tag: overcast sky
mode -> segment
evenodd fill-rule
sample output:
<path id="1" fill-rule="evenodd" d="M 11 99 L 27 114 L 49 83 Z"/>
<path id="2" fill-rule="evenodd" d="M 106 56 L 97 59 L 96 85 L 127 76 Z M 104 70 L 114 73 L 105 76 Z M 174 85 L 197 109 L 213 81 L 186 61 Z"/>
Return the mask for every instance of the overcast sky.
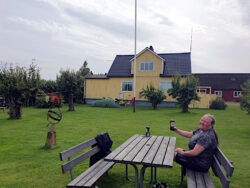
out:
<path id="1" fill-rule="evenodd" d="M 107 73 L 116 55 L 134 54 L 134 16 L 135 4 L 133 0 L 20 0 L 0 0 L 0 62 L 23 66 L 29 66 L 33 58 L 40 69 L 42 78 L 47 79 L 54 79 L 61 69 L 66 70 L 67 68 L 78 70 L 86 59 L 90 68 L 94 74 Z M 137 54 L 146 47 L 152 45 L 157 53 L 190 52 L 191 30 L 193 26 L 192 61 L 192 73 L 250 73 L 250 0 L 137 0 Z"/>

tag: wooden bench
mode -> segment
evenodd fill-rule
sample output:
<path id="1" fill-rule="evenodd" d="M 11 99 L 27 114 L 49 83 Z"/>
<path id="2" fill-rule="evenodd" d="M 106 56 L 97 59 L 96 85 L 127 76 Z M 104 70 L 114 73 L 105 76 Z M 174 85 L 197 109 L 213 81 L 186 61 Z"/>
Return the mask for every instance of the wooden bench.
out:
<path id="1" fill-rule="evenodd" d="M 63 161 L 68 158 L 68 162 L 62 165 L 61 164 L 62 169 L 62 173 L 64 173 L 68 171 L 70 171 L 71 178 L 71 182 L 67 185 L 67 188 L 74 187 L 95 187 L 95 182 L 115 164 L 112 162 L 104 161 L 104 159 L 100 159 L 100 160 L 90 167 L 84 172 L 74 179 L 72 169 L 77 165 L 83 161 L 100 152 L 100 148 L 97 145 L 80 155 L 71 160 L 70 157 L 82 151 L 87 148 L 96 144 L 97 144 L 97 142 L 95 138 L 92 139 L 87 141 L 80 144 L 60 153 L 60 160 Z"/>
<path id="2" fill-rule="evenodd" d="M 229 175 L 231 177 L 233 173 L 234 169 L 233 165 L 232 164 L 226 157 L 219 148 L 217 148 L 214 157 L 213 155 L 214 161 L 212 165 L 213 174 L 219 178 L 222 185 L 222 188 L 228 188 L 230 183 L 229 178 L 228 180 Z M 182 185 L 183 177 L 186 173 L 187 177 L 187 187 L 190 188 L 213 188 L 215 187 L 212 181 L 209 171 L 204 173 L 182 168 L 182 175 L 181 183 Z"/>

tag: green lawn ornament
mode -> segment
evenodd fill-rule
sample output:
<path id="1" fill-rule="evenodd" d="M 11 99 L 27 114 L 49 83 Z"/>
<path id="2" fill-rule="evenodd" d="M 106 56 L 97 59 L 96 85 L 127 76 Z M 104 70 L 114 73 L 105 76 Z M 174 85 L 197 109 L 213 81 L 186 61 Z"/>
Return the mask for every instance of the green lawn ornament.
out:
<path id="1" fill-rule="evenodd" d="M 48 125 L 52 126 L 50 128 L 50 129 L 47 134 L 47 140 L 46 138 L 45 148 L 47 148 L 51 149 L 56 147 L 56 137 L 55 124 L 57 124 L 61 121 L 62 117 L 62 114 L 59 107 L 57 111 L 55 111 L 50 109 L 47 113 L 47 120 L 49 123 Z"/>

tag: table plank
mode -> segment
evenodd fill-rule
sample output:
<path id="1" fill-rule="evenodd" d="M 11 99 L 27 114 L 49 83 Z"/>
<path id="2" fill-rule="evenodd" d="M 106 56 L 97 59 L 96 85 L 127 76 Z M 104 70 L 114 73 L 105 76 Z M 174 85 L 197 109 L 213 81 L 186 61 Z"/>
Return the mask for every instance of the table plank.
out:
<path id="1" fill-rule="evenodd" d="M 142 140 L 136 145 L 137 146 L 132 149 L 134 150 L 131 150 L 123 160 L 123 162 L 128 163 L 129 163 L 134 159 L 137 154 L 145 144 L 150 138 L 151 137 L 148 137 L 144 136 Z"/>
<path id="2" fill-rule="evenodd" d="M 162 142 L 163 138 L 163 136 L 158 136 L 156 140 L 148 152 L 144 158 L 142 162 L 143 165 L 151 165 L 159 148 Z"/>
<path id="3" fill-rule="evenodd" d="M 120 146 L 117 148 L 111 153 L 107 156 L 106 155 L 105 160 L 109 161 L 113 161 L 111 160 L 120 153 L 123 149 L 127 147 L 127 145 L 128 145 L 134 140 L 141 135 L 135 135 L 130 138 Z"/>
<path id="4" fill-rule="evenodd" d="M 163 164 L 164 158 L 166 153 L 166 149 L 168 146 L 170 138 L 168 137 L 164 137 L 162 142 L 153 161 L 153 165 L 160 166 Z"/>
<path id="5" fill-rule="evenodd" d="M 133 158 L 133 162 L 137 164 L 141 164 L 142 161 L 149 150 L 151 148 L 157 137 L 158 136 L 151 136 L 150 138 L 143 147 L 138 153 L 134 159 Z"/>
<path id="6" fill-rule="evenodd" d="M 169 142 L 166 154 L 163 162 L 163 166 L 172 168 L 173 164 L 173 160 L 175 148 L 176 141 L 176 137 L 171 137 Z"/>
<path id="7" fill-rule="evenodd" d="M 123 157 L 124 159 L 128 153 L 141 141 L 144 136 L 141 135 L 139 136 L 124 148 L 123 151 L 122 151 L 112 160 L 116 162 L 117 161 L 122 161 Z"/>

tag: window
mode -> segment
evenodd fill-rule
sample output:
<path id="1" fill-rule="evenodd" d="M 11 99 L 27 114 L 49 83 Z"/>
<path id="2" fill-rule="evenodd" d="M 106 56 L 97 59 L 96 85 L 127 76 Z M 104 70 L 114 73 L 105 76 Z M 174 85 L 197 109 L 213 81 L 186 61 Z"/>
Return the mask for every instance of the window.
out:
<path id="1" fill-rule="evenodd" d="M 168 90 L 168 89 L 172 88 L 172 82 L 159 82 L 159 89 L 164 92 L 166 93 Z"/>
<path id="2" fill-rule="evenodd" d="M 233 96 L 234 97 L 238 97 L 236 98 L 240 97 L 241 93 L 241 91 L 234 91 Z"/>
<path id="3" fill-rule="evenodd" d="M 215 94 L 220 97 L 222 97 L 222 91 L 214 91 L 214 95 Z"/>
<path id="4" fill-rule="evenodd" d="M 153 72 L 154 70 L 154 62 L 141 62 L 140 65 L 140 71 L 143 72 Z"/>
<path id="5" fill-rule="evenodd" d="M 122 82 L 122 91 L 125 92 L 129 91 L 133 91 L 133 82 L 128 82 L 124 81 L 126 82 Z"/>

